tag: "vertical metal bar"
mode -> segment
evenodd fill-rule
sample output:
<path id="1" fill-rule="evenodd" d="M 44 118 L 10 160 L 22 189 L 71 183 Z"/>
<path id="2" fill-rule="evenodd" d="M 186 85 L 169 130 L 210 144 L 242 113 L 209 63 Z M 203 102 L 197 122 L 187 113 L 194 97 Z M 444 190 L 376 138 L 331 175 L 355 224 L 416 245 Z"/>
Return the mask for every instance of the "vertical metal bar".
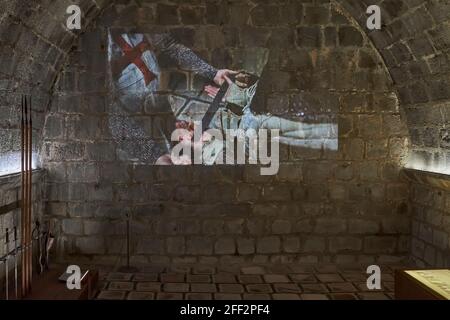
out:
<path id="1" fill-rule="evenodd" d="M 33 148 L 32 139 L 32 99 L 30 95 L 29 108 L 29 155 L 28 153 L 29 159 L 29 182 L 28 189 L 29 195 L 28 199 L 29 203 L 28 210 L 28 226 L 29 244 L 28 251 L 29 273 L 29 283 L 28 281 L 29 290 L 31 289 L 32 279 L 32 253 L 33 249 L 32 230 L 32 172 L 32 152 Z"/>
<path id="2" fill-rule="evenodd" d="M 126 225 L 127 229 L 126 233 L 127 251 L 127 268 L 130 268 L 130 216 L 131 215 L 127 214 L 127 220 Z"/>
<path id="3" fill-rule="evenodd" d="M 25 190 L 26 181 L 25 180 L 25 130 L 24 107 L 25 109 L 24 95 L 22 95 L 21 100 L 21 188 L 21 215 L 20 219 L 21 229 L 21 295 L 24 296 L 25 294 L 25 261 L 24 257 L 25 233 L 24 234 L 25 228 L 25 223 L 24 225 L 26 207 Z"/>
<path id="4" fill-rule="evenodd" d="M 25 282 L 24 295 L 27 295 L 28 291 L 28 253 L 27 255 L 28 249 L 28 204 L 29 206 L 28 199 L 28 174 L 29 176 L 28 157 L 29 146 L 28 135 L 28 99 L 25 94 L 25 197 L 24 220 L 24 263 L 23 261 L 24 266 Z"/>
<path id="5" fill-rule="evenodd" d="M 18 297 L 18 275 L 17 256 L 18 247 L 17 244 L 17 227 L 15 224 L 14 229 L 14 274 L 15 292 L 15 298 L 17 301 Z"/>
<path id="6" fill-rule="evenodd" d="M 6 300 L 9 300 L 9 266 L 8 262 L 9 256 L 9 230 L 10 229 L 6 228 L 5 241 L 5 296 Z"/>

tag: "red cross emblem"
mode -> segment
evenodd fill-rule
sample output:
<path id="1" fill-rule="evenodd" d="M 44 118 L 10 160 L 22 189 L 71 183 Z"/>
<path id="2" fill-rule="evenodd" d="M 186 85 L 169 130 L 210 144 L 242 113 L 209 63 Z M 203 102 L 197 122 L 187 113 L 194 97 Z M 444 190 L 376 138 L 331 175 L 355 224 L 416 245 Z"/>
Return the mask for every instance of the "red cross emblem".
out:
<path id="1" fill-rule="evenodd" d="M 135 64 L 137 68 L 141 71 L 144 76 L 144 80 L 146 85 L 156 78 L 156 75 L 150 70 L 142 59 L 142 55 L 144 52 L 152 49 L 149 43 L 144 40 L 134 47 L 128 44 L 124 38 L 120 35 L 118 35 L 113 38 L 117 44 L 121 49 L 123 53 L 123 56 L 115 62 L 114 70 L 120 72 L 126 68 L 129 64 Z"/>

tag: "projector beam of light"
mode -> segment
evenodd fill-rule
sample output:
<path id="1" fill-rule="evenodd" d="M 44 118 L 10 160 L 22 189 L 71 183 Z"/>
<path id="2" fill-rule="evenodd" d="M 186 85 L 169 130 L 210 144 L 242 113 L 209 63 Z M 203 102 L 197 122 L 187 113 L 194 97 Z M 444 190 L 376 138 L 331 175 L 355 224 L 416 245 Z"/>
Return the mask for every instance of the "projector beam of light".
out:
<path id="1" fill-rule="evenodd" d="M 12 174 L 21 172 L 21 153 L 19 152 L 11 152 L 4 154 L 0 155 L 0 176 Z M 38 162 L 38 158 L 37 154 L 33 152 L 32 155 L 32 169 L 36 169 L 37 167 Z"/>

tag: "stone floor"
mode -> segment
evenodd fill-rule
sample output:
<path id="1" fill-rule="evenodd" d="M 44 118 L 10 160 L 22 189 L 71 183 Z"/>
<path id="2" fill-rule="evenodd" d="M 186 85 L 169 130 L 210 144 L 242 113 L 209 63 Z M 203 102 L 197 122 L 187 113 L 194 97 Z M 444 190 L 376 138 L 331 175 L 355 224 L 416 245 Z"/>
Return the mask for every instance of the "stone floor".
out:
<path id="1" fill-rule="evenodd" d="M 369 290 L 366 285 L 367 276 L 365 267 L 352 266 L 347 268 L 334 265 L 315 266 L 293 265 L 276 265 L 272 266 L 228 266 L 224 267 L 202 266 L 191 266 L 154 267 L 142 268 L 138 273 L 101 272 L 100 289 L 96 299 L 146 299 L 168 300 L 166 299 L 207 300 L 213 299 L 242 300 L 337 300 L 394 299 L 394 270 L 400 267 L 381 267 L 382 275 L 381 279 L 382 285 L 382 290 Z"/>

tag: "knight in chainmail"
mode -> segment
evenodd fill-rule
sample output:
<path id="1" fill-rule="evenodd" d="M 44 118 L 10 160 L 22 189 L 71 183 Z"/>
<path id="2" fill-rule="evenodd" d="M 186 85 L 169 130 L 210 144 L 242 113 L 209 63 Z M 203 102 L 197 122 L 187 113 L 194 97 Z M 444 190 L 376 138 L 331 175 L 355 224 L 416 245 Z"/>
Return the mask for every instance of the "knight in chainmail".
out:
<path id="1" fill-rule="evenodd" d="M 111 134 L 117 145 L 119 158 L 150 163 L 154 163 L 162 155 L 168 152 L 170 145 L 168 138 L 175 127 L 176 118 L 173 116 L 162 120 L 163 124 L 156 124 L 146 125 L 140 115 L 145 104 L 168 106 L 167 96 L 162 97 L 156 93 L 160 90 L 161 82 L 161 60 L 170 61 L 180 69 L 189 71 L 202 77 L 207 81 L 218 83 L 221 79 L 217 75 L 226 74 L 228 70 L 218 70 L 200 58 L 190 49 L 175 41 L 173 37 L 166 33 L 144 34 L 132 34 L 113 31 L 109 32 L 109 58 L 112 83 L 111 100 L 109 115 L 109 125 Z M 163 139 L 155 139 L 156 136 Z"/>
<path id="2" fill-rule="evenodd" d="M 207 106 L 209 101 L 198 101 L 194 104 L 184 103 L 185 114 L 175 110 L 174 105 L 178 95 L 172 94 L 170 98 L 160 96 L 162 70 L 161 65 L 169 60 L 180 69 L 189 71 L 218 86 L 225 80 L 224 76 L 234 72 L 230 70 L 218 70 L 197 56 L 192 50 L 177 42 L 168 33 L 142 34 L 132 34 L 109 32 L 109 58 L 113 83 L 111 110 L 109 114 L 109 121 L 112 137 L 117 142 L 119 158 L 150 163 L 155 163 L 162 157 L 170 154 L 171 144 L 169 140 L 178 120 L 193 121 L 197 115 L 202 117 L 201 111 L 195 115 L 192 111 L 202 104 Z M 332 123 L 306 123 L 266 114 L 256 114 L 252 105 L 256 94 L 260 76 L 267 62 L 268 56 L 268 49 L 253 49 L 247 55 L 247 63 L 243 67 L 244 73 L 253 75 L 256 79 L 246 86 L 240 86 L 235 82 L 231 83 L 224 102 L 213 118 L 210 127 L 224 132 L 228 129 L 258 130 L 263 129 L 280 129 L 280 142 L 292 145 L 317 148 L 322 148 L 325 143 L 337 144 L 337 125 Z M 159 105 L 169 118 L 161 120 L 165 123 L 147 125 L 141 114 L 143 105 Z M 205 144 L 203 154 L 204 164 L 213 164 L 224 152 L 224 141 L 213 141 Z"/>

